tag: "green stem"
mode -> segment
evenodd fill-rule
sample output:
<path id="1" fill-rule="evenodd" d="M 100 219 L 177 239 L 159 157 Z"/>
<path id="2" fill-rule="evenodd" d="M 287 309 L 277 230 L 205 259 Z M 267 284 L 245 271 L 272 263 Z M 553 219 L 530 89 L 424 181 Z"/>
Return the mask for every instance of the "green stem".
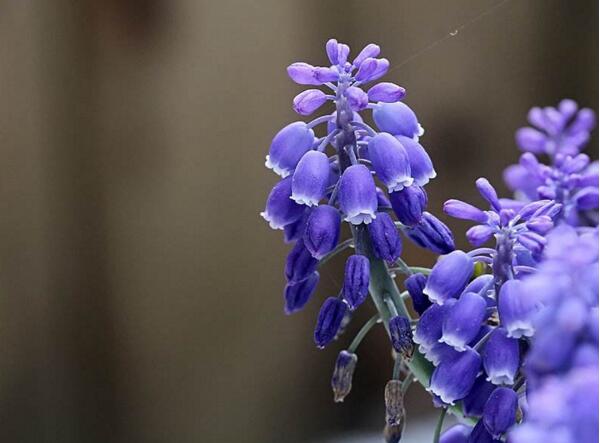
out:
<path id="1" fill-rule="evenodd" d="M 445 407 L 441 412 L 436 426 L 433 439 L 433 443 L 439 443 L 442 427 L 447 410 Z"/>
<path id="2" fill-rule="evenodd" d="M 424 267 L 418 267 L 412 266 L 408 268 L 414 273 L 421 273 L 425 275 L 427 275 L 431 274 L 432 269 Z"/>
<path id="3" fill-rule="evenodd" d="M 354 353 L 355 351 L 371 328 L 380 321 L 378 313 L 374 315 L 364 324 L 355 337 L 348 348 L 348 352 Z"/>

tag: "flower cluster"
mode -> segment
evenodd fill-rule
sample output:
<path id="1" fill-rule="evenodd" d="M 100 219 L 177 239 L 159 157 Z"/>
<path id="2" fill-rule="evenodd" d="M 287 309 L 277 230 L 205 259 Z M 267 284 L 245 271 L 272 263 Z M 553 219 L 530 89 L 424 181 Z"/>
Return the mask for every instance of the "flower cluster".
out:
<path id="1" fill-rule="evenodd" d="M 581 152 L 595 124 L 595 113 L 564 99 L 557 108 L 532 109 L 528 118 L 533 127 L 519 129 L 516 142 L 523 151 L 519 164 L 508 167 L 504 177 L 515 198 L 499 198 L 496 189 L 483 177 L 475 184 L 487 206 L 483 209 L 460 200 L 448 200 L 443 208 L 447 215 L 476 223 L 465 234 L 474 250 L 455 250 L 452 232 L 427 210 L 426 184 L 436 176 L 431 159 L 419 141 L 424 132 L 414 112 L 402 101 L 406 90 L 392 83 L 382 82 L 365 87 L 385 75 L 390 63 L 379 56 L 380 48 L 370 43 L 351 61 L 349 47 L 332 39 L 326 45 L 329 66 L 294 63 L 286 71 L 297 84 L 313 86 L 293 99 L 293 110 L 307 116 L 331 101 L 334 110 L 307 122 L 299 121 L 288 124 L 274 136 L 265 165 L 281 177 L 269 195 L 263 216 L 272 228 L 284 230 L 284 241 L 294 243 L 285 263 L 284 311 L 289 314 L 301 310 L 312 297 L 319 280 L 319 270 L 329 259 L 348 248 L 354 248 L 345 263 L 343 284 L 338 293 L 323 300 L 314 331 L 315 344 L 321 349 L 341 335 L 352 314 L 370 295 L 376 312 L 347 347 L 338 354 L 331 381 L 335 402 L 341 402 L 350 393 L 361 341 L 373 326 L 382 323 L 388 334 L 394 359 L 392 375 L 384 390 L 386 442 L 399 442 L 406 418 L 403 397 L 410 384 L 418 380 L 432 395 L 434 404 L 444 410 L 435 433 L 437 442 L 588 442 L 598 429 L 598 334 L 598 165 Z M 431 269 L 407 265 L 402 259 L 402 234 L 416 244 L 441 255 Z M 444 415 L 449 410 L 463 422 L 440 435 Z M 404 274 L 404 293 L 399 290 L 394 278 Z M 343 223 L 348 223 L 351 238 L 342 241 Z"/>

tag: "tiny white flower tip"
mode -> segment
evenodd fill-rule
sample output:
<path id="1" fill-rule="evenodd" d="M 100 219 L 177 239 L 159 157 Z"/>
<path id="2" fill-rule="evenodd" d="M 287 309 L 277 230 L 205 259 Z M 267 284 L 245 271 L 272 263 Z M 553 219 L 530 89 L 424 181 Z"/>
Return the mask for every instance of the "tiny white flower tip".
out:
<path id="1" fill-rule="evenodd" d="M 289 198 L 301 205 L 305 205 L 310 207 L 313 206 L 318 206 L 319 204 L 319 200 L 314 199 L 314 198 L 302 195 L 298 195 L 292 194 L 293 195 Z"/>
<path id="2" fill-rule="evenodd" d="M 262 211 L 264 212 L 260 212 L 260 216 L 269 223 L 270 228 L 276 230 L 283 230 L 285 226 L 277 224 L 273 221 L 272 221 L 270 217 L 266 211 Z"/>
<path id="3" fill-rule="evenodd" d="M 346 221 L 354 225 L 369 224 L 376 218 L 376 214 L 372 212 L 361 212 L 354 214 L 349 214 L 343 219 Z"/>
<path id="4" fill-rule="evenodd" d="M 464 343 L 464 341 L 459 338 L 452 335 L 444 334 L 438 341 L 439 343 L 443 343 L 448 345 L 452 347 L 454 349 L 459 352 L 462 352 L 466 350 L 466 343 Z"/>
<path id="5" fill-rule="evenodd" d="M 273 170 L 275 173 L 283 178 L 285 178 L 290 175 L 291 171 L 279 167 L 279 165 L 272 163 L 270 159 L 269 155 L 266 156 L 265 166 L 269 169 Z"/>

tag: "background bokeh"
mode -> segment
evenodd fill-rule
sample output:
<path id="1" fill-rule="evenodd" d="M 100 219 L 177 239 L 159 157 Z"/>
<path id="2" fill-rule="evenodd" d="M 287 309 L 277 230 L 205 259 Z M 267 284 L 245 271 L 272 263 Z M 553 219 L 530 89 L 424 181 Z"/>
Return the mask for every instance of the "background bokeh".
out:
<path id="1" fill-rule="evenodd" d="M 500 185 L 502 168 L 518 156 L 512 137 L 530 106 L 555 104 L 565 96 L 598 109 L 598 2 L 557 0 L 390 0 L 386 1 L 172 0 L 20 0 L 0 3 L 0 439 L 17 442 L 285 442 L 317 441 L 338 435 L 379 431 L 383 423 L 382 389 L 392 370 L 389 351 L 381 330 L 374 333 L 362 344 L 354 391 L 342 406 L 332 403 L 328 380 L 335 356 L 345 343 L 335 343 L 323 352 L 314 348 L 311 336 L 319 301 L 339 287 L 341 260 L 329 265 L 313 302 L 303 312 L 288 318 L 282 313 L 283 262 L 287 248 L 257 215 L 276 177 L 262 166 L 273 133 L 294 118 L 290 99 L 301 89 L 285 76 L 285 66 L 294 61 L 325 62 L 324 41 L 333 36 L 357 49 L 369 42 L 377 42 L 395 67 L 386 78 L 403 86 L 426 131 L 422 141 L 435 162 L 439 177 L 428 187 L 431 211 L 439 215 L 442 201 L 453 196 L 477 202 L 473 181 L 483 174 Z M 409 424 L 428 417 L 431 402 L 415 386 L 409 398 Z M 430 264 L 433 257 L 407 245 L 408 259 L 415 264 Z M 465 224 L 451 222 L 462 245 Z M 369 313 L 366 307 L 349 329 L 351 334 Z"/>

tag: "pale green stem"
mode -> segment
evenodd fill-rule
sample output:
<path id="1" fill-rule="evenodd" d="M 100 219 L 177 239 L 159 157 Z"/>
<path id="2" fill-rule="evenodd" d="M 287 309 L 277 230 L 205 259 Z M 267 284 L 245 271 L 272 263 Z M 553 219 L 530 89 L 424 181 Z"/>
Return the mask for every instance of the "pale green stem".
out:
<path id="1" fill-rule="evenodd" d="M 348 348 L 348 352 L 354 353 L 368 332 L 370 331 L 372 327 L 380 321 L 379 314 L 375 314 L 364 324 L 355 337 Z"/>
<path id="2" fill-rule="evenodd" d="M 442 428 L 445 416 L 446 416 L 447 409 L 445 407 L 441 412 L 436 426 L 433 439 L 433 443 L 439 443 Z"/>

